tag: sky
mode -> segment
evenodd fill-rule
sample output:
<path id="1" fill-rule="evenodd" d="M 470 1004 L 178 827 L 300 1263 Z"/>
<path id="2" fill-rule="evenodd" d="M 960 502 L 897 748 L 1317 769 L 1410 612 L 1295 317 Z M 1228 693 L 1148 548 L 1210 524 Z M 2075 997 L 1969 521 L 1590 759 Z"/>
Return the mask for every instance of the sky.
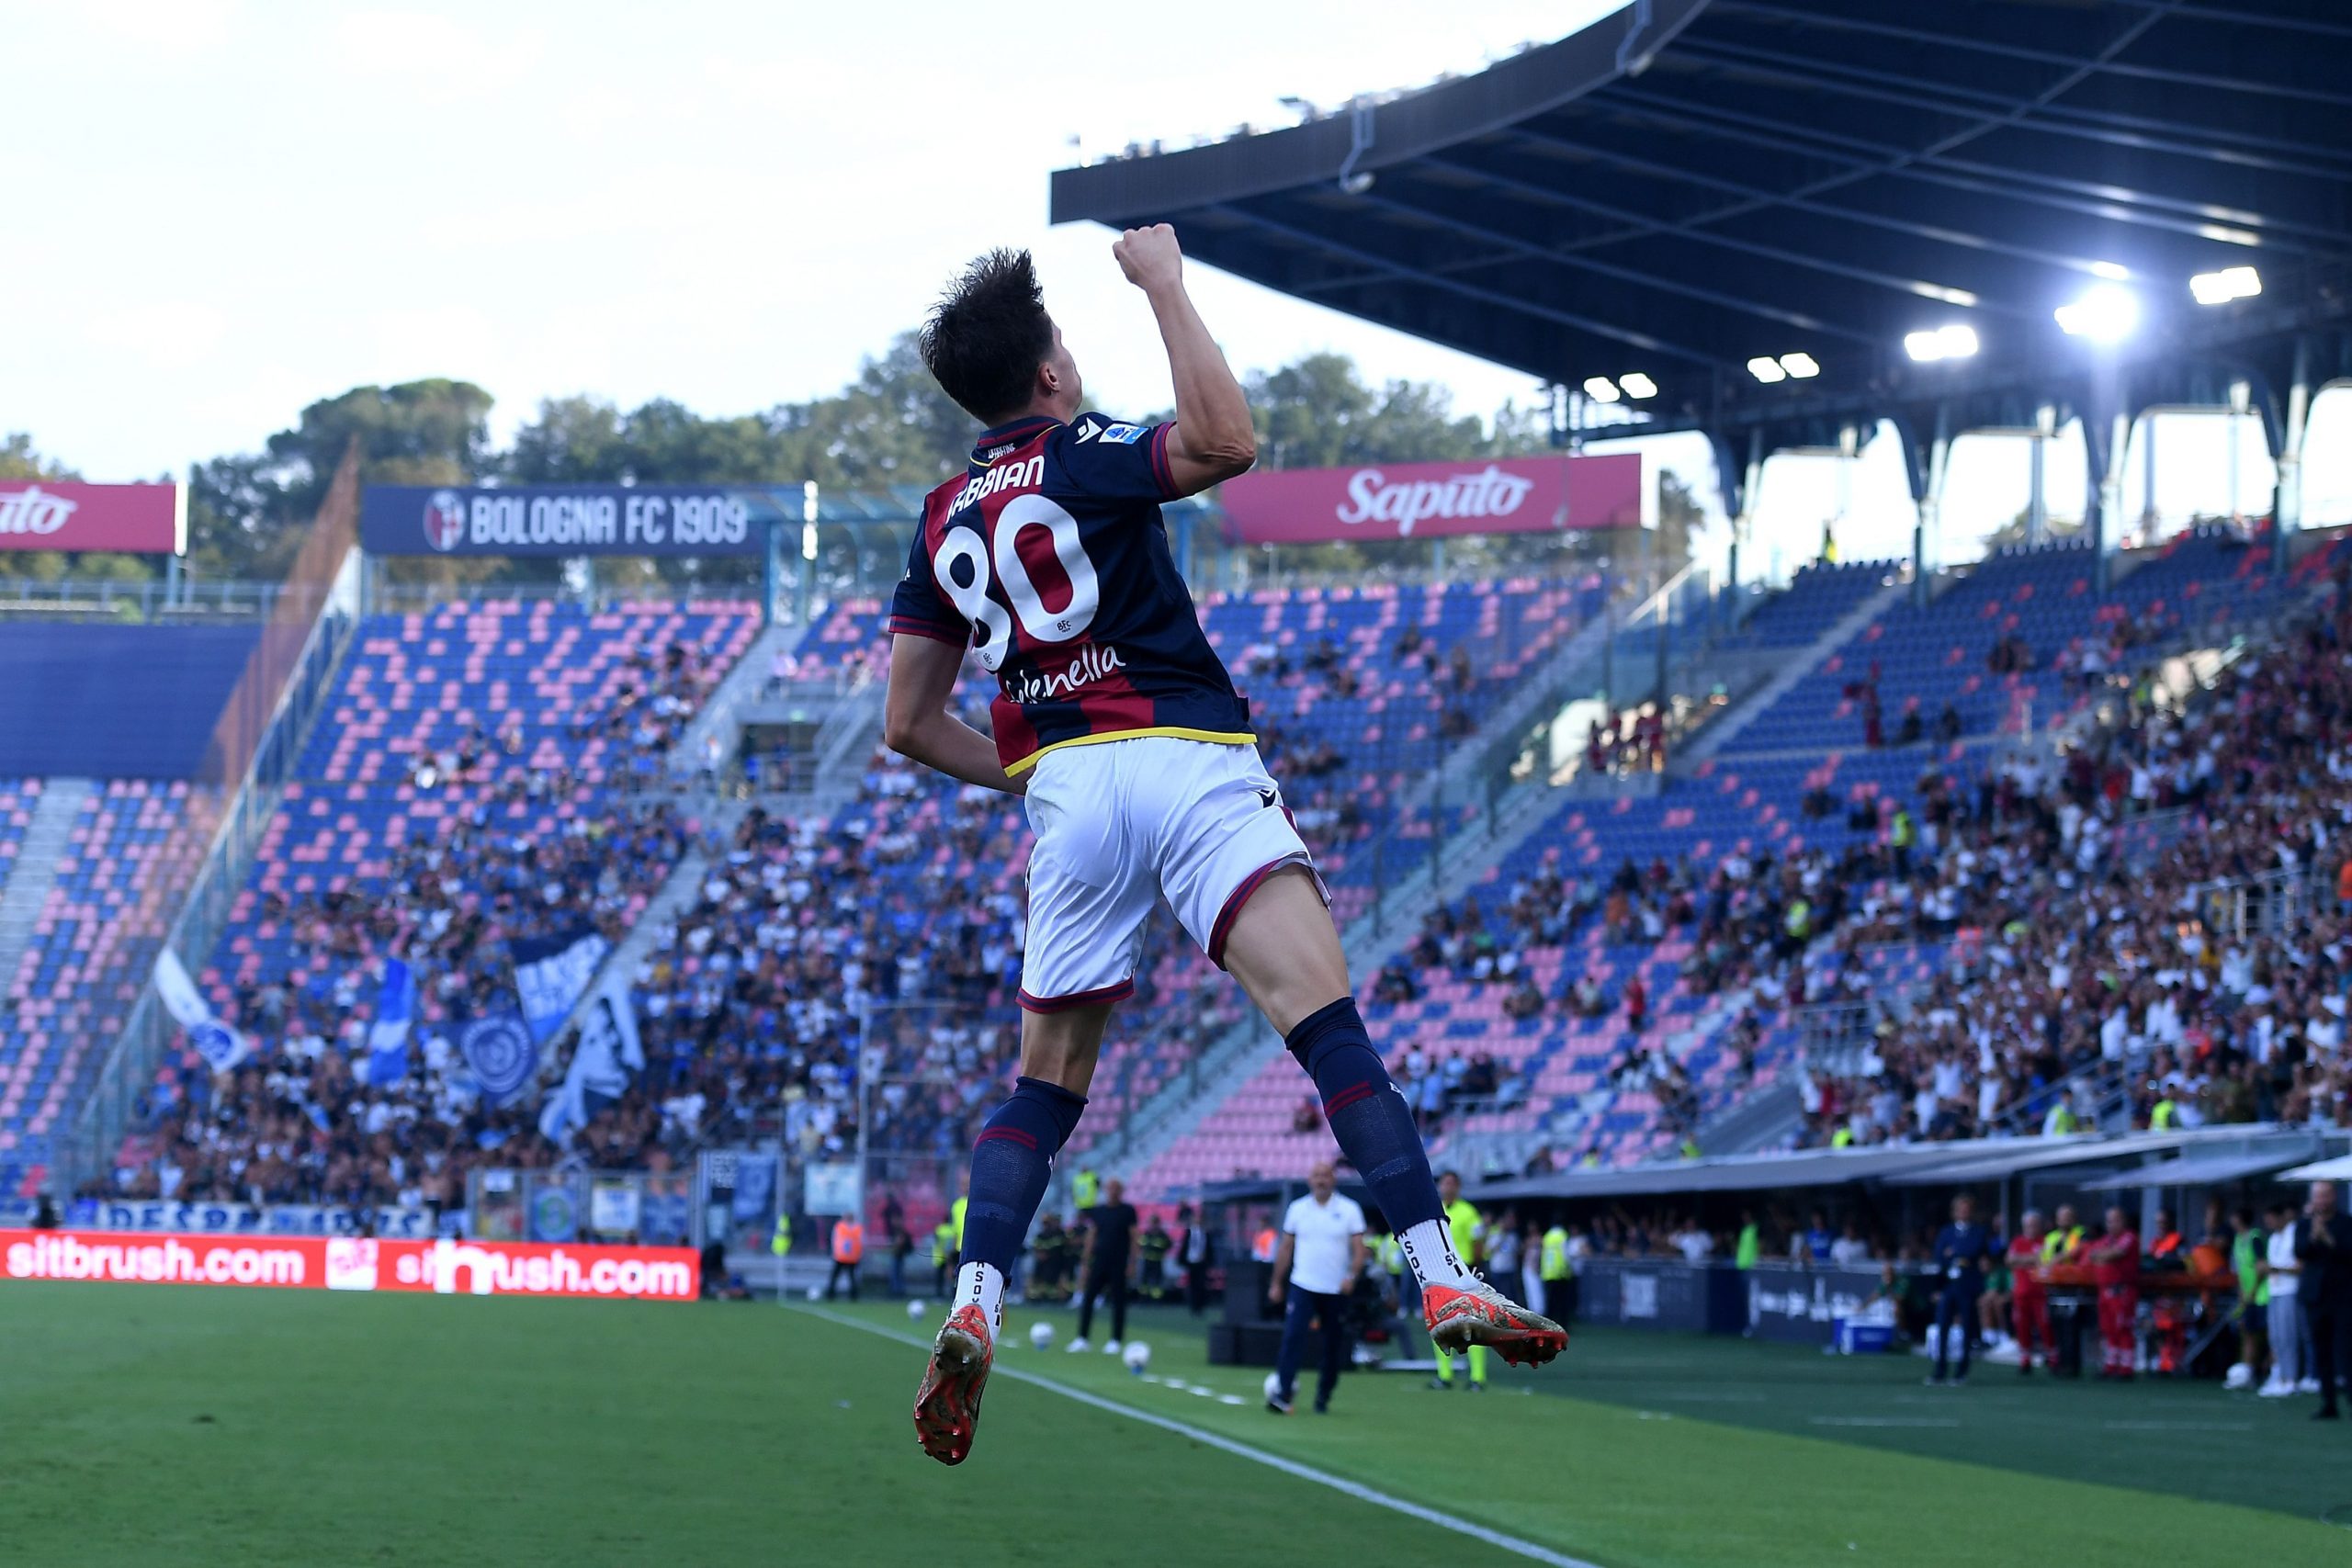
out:
<path id="1" fill-rule="evenodd" d="M 1617 8 L 1621 0 L 1508 0 L 1441 7 L 1393 0 L 1197 1 L 1180 9 L 1067 7 L 992 29 L 966 6 L 596 2 L 369 6 L 293 0 L 0 0 L 0 60 L 10 61 L 10 133 L 0 139 L 0 291 L 10 322 L 0 361 L 0 426 L 95 479 L 153 478 L 217 454 L 254 449 L 310 401 L 358 385 L 446 374 L 491 390 L 501 441 L 547 397 L 585 392 L 627 406 L 666 396 L 708 415 L 748 412 L 834 390 L 910 325 L 961 261 L 994 244 L 1028 245 L 1097 405 L 1117 412 L 1167 406 L 1169 378 L 1141 299 L 1117 275 L 1104 229 L 1046 223 L 1049 171 L 1125 145 L 1291 122 L 1284 95 L 1334 106 L 1356 91 L 1418 85 L 1566 33 Z M 1194 297 L 1238 368 L 1270 367 L 1325 347 L 1353 355 L 1370 378 L 1436 379 L 1474 413 L 1540 396 L 1526 377 L 1195 266 Z M 1794 563 L 1834 515 L 1847 557 L 1907 551 L 1911 511 L 1891 441 L 1856 461 L 1783 457 L 1767 473 L 1757 552 Z M 1956 457 L 1943 512 L 1961 547 L 2023 506 L 2023 442 L 1983 437 Z M 2225 502 L 2224 422 L 2183 419 L 2163 435 L 2164 494 Z M 2312 464 L 2310 513 L 2352 515 L 2352 458 Z M 2082 457 L 2072 437 L 2053 445 L 2052 511 L 2078 513 Z M 1689 436 L 1645 444 L 1711 496 L 1713 462 Z M 2240 473 L 2246 505 L 2266 505 L 2270 469 L 2256 438 Z M 2325 428 L 2352 432 L 2352 391 L 2322 401 Z"/>

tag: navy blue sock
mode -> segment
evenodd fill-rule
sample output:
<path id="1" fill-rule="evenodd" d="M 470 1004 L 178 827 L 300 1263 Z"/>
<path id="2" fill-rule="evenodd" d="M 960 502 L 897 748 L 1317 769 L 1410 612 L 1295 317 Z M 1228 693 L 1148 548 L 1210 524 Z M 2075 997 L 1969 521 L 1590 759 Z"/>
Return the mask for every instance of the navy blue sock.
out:
<path id="1" fill-rule="evenodd" d="M 1301 1021 L 1285 1038 L 1289 1049 L 1316 1083 L 1326 1117 L 1345 1157 L 1361 1175 L 1392 1231 L 1401 1235 L 1409 1226 L 1440 1219 L 1442 1210 L 1424 1146 L 1406 1102 L 1374 1048 L 1352 998 L 1343 997 Z"/>
<path id="2" fill-rule="evenodd" d="M 1054 1084 L 1024 1076 L 1017 1078 L 1014 1094 L 988 1118 L 972 1151 L 960 1263 L 989 1265 L 1009 1279 L 1028 1229 L 1046 1191 L 1051 1162 L 1079 1122 L 1087 1100 Z"/>

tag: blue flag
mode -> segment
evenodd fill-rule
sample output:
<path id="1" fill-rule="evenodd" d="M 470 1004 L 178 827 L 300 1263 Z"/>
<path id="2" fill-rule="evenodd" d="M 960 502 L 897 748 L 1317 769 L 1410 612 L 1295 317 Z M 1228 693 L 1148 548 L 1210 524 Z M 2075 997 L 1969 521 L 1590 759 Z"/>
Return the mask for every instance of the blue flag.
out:
<path id="1" fill-rule="evenodd" d="M 514 1098 L 535 1077 L 538 1061 L 538 1044 L 522 1018 L 511 1010 L 474 1016 L 461 1026 L 456 1042 L 487 1104 L 496 1107 Z"/>
<path id="2" fill-rule="evenodd" d="M 368 1050 L 365 1078 L 370 1086 L 395 1083 L 407 1077 L 409 1066 L 408 1045 L 415 1010 L 416 989 L 413 973 L 404 960 L 391 959 L 387 962 L 383 987 L 368 1038 Z"/>
<path id="3" fill-rule="evenodd" d="M 606 954 L 610 945 L 593 927 L 582 925 L 549 937 L 513 937 L 508 944 L 515 967 L 518 1001 L 535 1042 L 544 1043 L 562 1027 Z"/>

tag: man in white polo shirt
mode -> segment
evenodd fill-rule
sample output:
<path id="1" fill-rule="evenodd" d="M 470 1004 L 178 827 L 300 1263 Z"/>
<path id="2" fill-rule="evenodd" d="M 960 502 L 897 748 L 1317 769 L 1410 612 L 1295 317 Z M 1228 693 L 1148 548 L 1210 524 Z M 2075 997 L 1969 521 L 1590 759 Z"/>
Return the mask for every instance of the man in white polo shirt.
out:
<path id="1" fill-rule="evenodd" d="M 1277 1387 L 1266 1403 L 1270 1410 L 1285 1416 L 1294 1410 L 1295 1385 L 1308 1331 L 1316 1318 L 1321 1318 L 1323 1355 L 1314 1410 L 1326 1414 L 1348 1351 L 1344 1301 L 1352 1291 L 1366 1261 L 1364 1214 L 1356 1201 L 1337 1194 L 1335 1168 L 1329 1161 L 1317 1163 L 1308 1173 L 1309 1195 L 1294 1201 L 1283 1216 L 1268 1298 L 1286 1313 L 1277 1367 Z"/>

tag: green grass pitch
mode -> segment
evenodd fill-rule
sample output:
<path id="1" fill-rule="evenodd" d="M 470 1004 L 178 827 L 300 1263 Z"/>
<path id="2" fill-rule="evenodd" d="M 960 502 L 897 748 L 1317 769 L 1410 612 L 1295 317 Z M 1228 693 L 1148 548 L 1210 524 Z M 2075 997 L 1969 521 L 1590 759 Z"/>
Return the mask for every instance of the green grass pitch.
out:
<path id="1" fill-rule="evenodd" d="M 1063 1354 L 1069 1314 L 1012 1309 L 1002 1361 L 1056 1386 L 1001 1378 L 990 1391 L 974 1458 L 952 1472 L 919 1455 L 907 1413 L 922 1359 L 903 1307 L 871 1305 L 827 1315 L 769 1304 L 658 1305 L 22 1283 L 0 1288 L 0 1561 L 35 1564 L 687 1564 L 740 1562 L 1250 1564 L 1510 1562 L 1503 1548 L 1322 1484 L 1325 1474 L 1603 1568 L 1777 1568 L 1781 1565 L 2352 1564 L 2352 1430 L 2307 1422 L 2308 1401 L 2259 1401 L 2201 1385 L 2057 1385 L 1988 1368 L 1966 1392 L 1923 1389 L 1914 1359 L 1852 1360 L 1735 1340 L 1584 1332 L 1557 1368 L 1532 1374 L 1498 1368 L 1492 1393 L 1436 1394 L 1411 1375 L 1350 1375 L 1329 1416 L 1273 1417 L 1258 1405 L 1262 1371 L 1207 1367 L 1199 1328 L 1172 1311 L 1137 1314 L 1156 1383 L 1133 1377 L 1108 1356 Z M 1132 1408 L 1306 1467 L 1299 1475 L 1122 1413 Z M 1025 1348 L 1038 1316 L 1056 1325 L 1055 1350 Z"/>

